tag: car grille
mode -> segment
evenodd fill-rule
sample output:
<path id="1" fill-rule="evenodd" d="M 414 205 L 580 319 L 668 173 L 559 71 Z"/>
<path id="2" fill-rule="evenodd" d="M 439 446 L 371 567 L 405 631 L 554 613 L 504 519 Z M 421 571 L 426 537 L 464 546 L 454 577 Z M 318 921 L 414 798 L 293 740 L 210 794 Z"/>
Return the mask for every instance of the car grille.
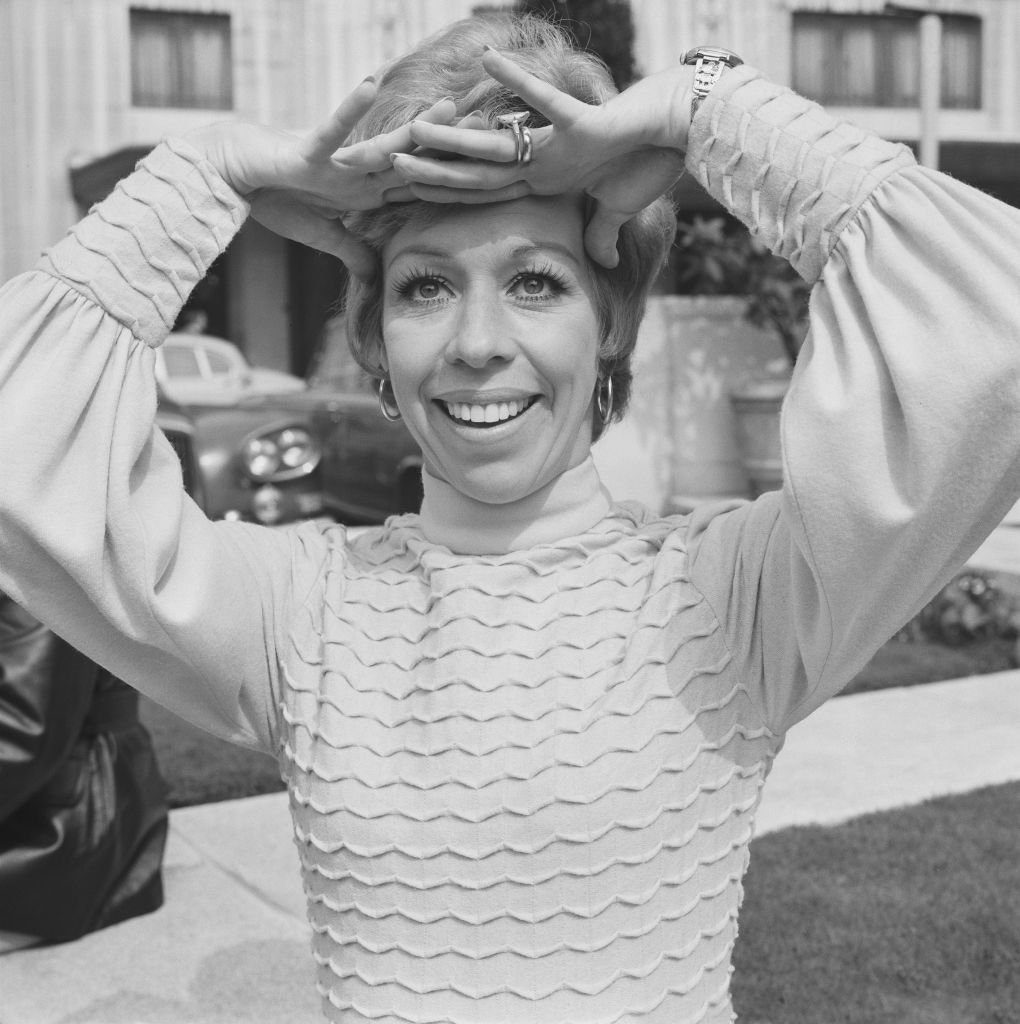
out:
<path id="1" fill-rule="evenodd" d="M 176 453 L 181 464 L 184 487 L 189 495 L 194 495 L 194 463 L 191 437 L 186 432 L 169 429 L 165 429 L 164 433 Z"/>

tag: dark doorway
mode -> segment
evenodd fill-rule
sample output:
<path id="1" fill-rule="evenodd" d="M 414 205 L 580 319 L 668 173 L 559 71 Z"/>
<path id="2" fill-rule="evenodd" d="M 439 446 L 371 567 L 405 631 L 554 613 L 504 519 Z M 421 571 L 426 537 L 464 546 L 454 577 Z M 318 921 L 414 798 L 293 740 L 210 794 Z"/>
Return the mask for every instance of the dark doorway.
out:
<path id="1" fill-rule="evenodd" d="M 292 241 L 288 245 L 288 310 L 290 326 L 290 371 L 304 377 L 313 358 L 327 319 L 338 312 L 346 281 L 346 270 L 341 262 L 334 257 Z"/>

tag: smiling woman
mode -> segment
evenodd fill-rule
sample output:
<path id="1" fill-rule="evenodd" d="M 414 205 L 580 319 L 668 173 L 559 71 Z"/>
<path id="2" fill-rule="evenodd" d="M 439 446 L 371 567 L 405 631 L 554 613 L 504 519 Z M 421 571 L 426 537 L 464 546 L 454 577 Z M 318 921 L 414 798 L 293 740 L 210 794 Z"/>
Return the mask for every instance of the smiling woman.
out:
<path id="1" fill-rule="evenodd" d="M 589 457 L 600 335 L 584 249 L 581 202 L 573 197 L 532 197 L 495 206 L 453 207 L 425 227 L 404 226 L 383 248 L 383 358 L 407 426 L 423 450 L 426 473 L 472 498 L 492 504 L 512 503 L 538 491 Z"/>
<path id="2" fill-rule="evenodd" d="M 701 48 L 616 96 L 605 69 L 545 22 L 498 15 L 459 22 L 361 85 L 325 124 L 302 138 L 230 121 L 169 141 L 0 300 L 1 585 L 120 676 L 208 731 L 276 755 L 289 791 L 325 1015 L 344 1023 L 717 1024 L 733 1020 L 729 986 L 741 886 L 762 787 L 789 728 L 846 685 L 890 635 L 916 613 L 1014 503 L 1020 490 L 1020 352 L 1014 339 L 1020 214 L 918 165 L 908 151 L 830 117 L 718 48 Z M 402 416 L 425 454 L 422 510 L 357 533 L 312 523 L 284 531 L 206 521 L 182 493 L 177 459 L 153 426 L 153 355 L 190 289 L 249 212 L 275 230 L 342 257 L 353 272 L 346 306 L 352 349 L 378 381 L 382 416 Z M 672 235 L 672 214 L 661 196 L 685 167 L 814 286 L 810 328 L 784 410 L 784 491 L 670 517 L 608 495 L 589 455 L 593 439 L 627 407 L 631 355 L 648 290 Z M 66 508 L 78 508 L 83 530 L 68 531 Z"/>

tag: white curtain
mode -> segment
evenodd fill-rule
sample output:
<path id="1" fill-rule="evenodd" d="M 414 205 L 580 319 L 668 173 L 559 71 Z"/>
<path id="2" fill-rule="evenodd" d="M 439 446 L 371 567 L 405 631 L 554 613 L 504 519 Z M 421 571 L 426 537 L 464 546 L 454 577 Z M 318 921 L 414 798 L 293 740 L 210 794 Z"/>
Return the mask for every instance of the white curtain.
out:
<path id="1" fill-rule="evenodd" d="M 981 23 L 975 19 L 952 19 L 946 18 L 943 25 L 942 52 L 942 106 L 950 108 L 976 108 L 981 106 Z"/>
<path id="2" fill-rule="evenodd" d="M 145 19 L 132 18 L 131 32 L 132 94 L 133 103 L 138 106 L 167 106 L 167 98 L 174 92 L 173 50 L 171 37 L 158 23 Z"/>
<path id="3" fill-rule="evenodd" d="M 225 33 L 221 25 L 196 20 L 191 23 L 189 44 L 184 48 L 182 66 L 185 82 L 190 83 L 190 91 L 196 107 L 230 107 L 232 103 L 230 37 L 228 29 Z"/>

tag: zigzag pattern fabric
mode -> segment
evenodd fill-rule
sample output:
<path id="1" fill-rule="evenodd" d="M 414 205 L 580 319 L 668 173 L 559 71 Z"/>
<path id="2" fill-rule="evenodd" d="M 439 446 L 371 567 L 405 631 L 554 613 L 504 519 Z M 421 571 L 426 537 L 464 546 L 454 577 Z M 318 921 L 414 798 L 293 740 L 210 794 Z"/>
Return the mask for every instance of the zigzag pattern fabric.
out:
<path id="1" fill-rule="evenodd" d="M 309 903 L 321 992 L 332 1020 L 410 1023 L 516 1021 L 596 1024 L 731 1020 L 728 985 L 740 890 L 759 790 L 777 743 L 733 672 L 715 615 L 686 577 L 686 555 L 672 519 L 643 519 L 637 508 L 619 506 L 596 530 L 568 542 L 493 557 L 461 556 L 423 540 L 416 516 L 399 520 L 345 548 L 335 545 L 323 580 L 326 626 L 317 594 L 292 637 L 292 656 L 287 660 L 282 751 Z"/>

